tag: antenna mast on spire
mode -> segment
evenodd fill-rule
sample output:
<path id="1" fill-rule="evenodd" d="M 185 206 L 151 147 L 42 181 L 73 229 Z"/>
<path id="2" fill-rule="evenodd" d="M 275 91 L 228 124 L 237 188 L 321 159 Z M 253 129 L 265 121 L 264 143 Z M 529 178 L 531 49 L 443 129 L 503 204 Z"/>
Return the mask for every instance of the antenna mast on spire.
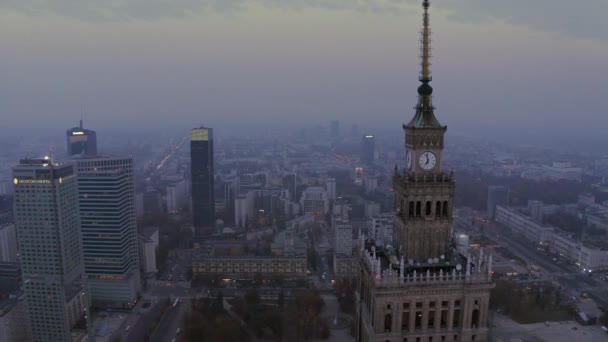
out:
<path id="1" fill-rule="evenodd" d="M 430 82 L 432 79 L 430 75 L 430 34 L 431 36 L 430 27 L 430 23 L 428 10 L 430 6 L 430 0 L 424 0 L 423 3 L 424 12 L 423 17 L 423 21 L 422 40 L 421 38 L 422 46 L 421 56 L 422 60 L 421 64 L 422 66 L 420 81 L 426 83 Z"/>

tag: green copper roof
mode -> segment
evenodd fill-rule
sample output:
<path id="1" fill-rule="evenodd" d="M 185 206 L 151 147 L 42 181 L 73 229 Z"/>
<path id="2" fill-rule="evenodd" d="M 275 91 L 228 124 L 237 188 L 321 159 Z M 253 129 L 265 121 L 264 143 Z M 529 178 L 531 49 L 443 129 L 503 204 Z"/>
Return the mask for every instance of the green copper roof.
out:
<path id="1" fill-rule="evenodd" d="M 433 112 L 433 107 L 428 107 L 422 106 L 419 104 L 416 108 L 416 112 L 414 116 L 407 125 L 408 127 L 423 128 L 439 128 L 443 127 L 439 122 L 435 116 Z"/>

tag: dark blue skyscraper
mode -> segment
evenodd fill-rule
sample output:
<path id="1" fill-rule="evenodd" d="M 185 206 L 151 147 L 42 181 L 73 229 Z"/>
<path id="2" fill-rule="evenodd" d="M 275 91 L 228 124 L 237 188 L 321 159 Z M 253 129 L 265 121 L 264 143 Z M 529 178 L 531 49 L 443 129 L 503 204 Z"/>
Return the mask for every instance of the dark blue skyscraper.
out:
<path id="1" fill-rule="evenodd" d="M 215 216 L 214 181 L 213 142 L 212 128 L 200 127 L 191 130 L 191 185 L 193 226 L 198 229 L 203 228 L 208 228 L 214 226 Z"/>
<path id="2" fill-rule="evenodd" d="M 375 147 L 375 137 L 372 135 L 368 134 L 363 136 L 362 140 L 361 153 L 361 160 L 368 163 L 373 163 L 374 161 Z"/>
<path id="3" fill-rule="evenodd" d="M 66 133 L 67 139 L 67 153 L 68 157 L 75 155 L 97 155 L 97 151 L 96 132 L 91 130 L 84 129 L 82 120 L 80 120 L 80 126 L 69 129 Z"/>

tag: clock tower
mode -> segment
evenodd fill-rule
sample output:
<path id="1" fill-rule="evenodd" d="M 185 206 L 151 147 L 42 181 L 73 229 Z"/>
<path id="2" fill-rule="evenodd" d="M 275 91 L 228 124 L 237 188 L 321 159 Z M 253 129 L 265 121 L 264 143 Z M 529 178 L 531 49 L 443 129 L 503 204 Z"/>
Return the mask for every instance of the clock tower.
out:
<path id="1" fill-rule="evenodd" d="M 404 171 L 396 168 L 393 181 L 395 193 L 394 204 L 395 221 L 394 232 L 394 242 L 398 253 L 409 263 L 426 263 L 430 260 L 448 259 L 451 249 L 451 237 L 452 209 L 455 185 L 451 175 L 443 172 L 442 165 L 444 138 L 447 126 L 442 126 L 435 116 L 432 101 L 433 89 L 430 84 L 432 78 L 430 74 L 430 33 L 428 9 L 430 5 L 426 0 L 422 3 L 424 8 L 421 55 L 422 59 L 420 79 L 421 84 L 418 88 L 418 100 L 413 118 L 403 126 L 405 133 L 406 165 Z"/>

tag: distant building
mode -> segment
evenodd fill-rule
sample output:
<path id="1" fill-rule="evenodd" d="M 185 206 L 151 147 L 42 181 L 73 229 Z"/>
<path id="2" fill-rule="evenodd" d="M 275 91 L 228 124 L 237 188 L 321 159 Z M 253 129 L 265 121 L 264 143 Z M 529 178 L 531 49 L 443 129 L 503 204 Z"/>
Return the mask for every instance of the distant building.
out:
<path id="1" fill-rule="evenodd" d="M 187 189 L 188 185 L 185 180 L 179 180 L 181 181 L 174 182 L 166 187 L 166 197 L 165 195 L 167 212 L 170 213 L 177 213 L 186 206 L 187 196 Z"/>
<path id="2" fill-rule="evenodd" d="M 97 307 L 131 308 L 135 304 L 141 289 L 135 204 L 135 187 L 132 158 L 91 156 L 76 159 L 78 170 L 78 183 L 84 264 L 93 305 Z"/>
<path id="3" fill-rule="evenodd" d="M 259 273 L 265 280 L 272 276 L 278 276 L 293 279 L 297 278 L 301 279 L 307 276 L 307 261 L 306 254 L 285 256 L 256 256 L 248 253 L 242 246 L 242 241 L 229 240 L 231 241 L 209 241 L 202 245 L 199 250 L 194 252 L 192 261 L 193 279 L 201 279 L 218 276 L 234 280 L 251 280 Z"/>
<path id="4" fill-rule="evenodd" d="M 540 224 L 542 224 L 544 215 L 544 204 L 542 201 L 534 200 L 529 200 L 528 203 L 528 208 L 530 212 L 530 216 L 532 220 Z"/>
<path id="5" fill-rule="evenodd" d="M 338 139 L 340 136 L 340 125 L 339 121 L 335 120 L 330 122 L 330 139 Z"/>
<path id="6" fill-rule="evenodd" d="M 496 206 L 495 215 L 495 221 L 510 229 L 515 233 L 521 234 L 528 240 L 532 242 L 539 243 L 547 242 L 551 241 L 554 228 L 549 226 L 544 226 L 538 223 L 521 213 L 511 208 L 500 206 Z"/>
<path id="7" fill-rule="evenodd" d="M 192 206 L 193 226 L 196 228 L 208 228 L 213 227 L 215 222 L 214 171 L 214 166 L 213 131 L 211 128 L 201 127 L 192 129 L 190 146 L 191 152 L 191 186 Z"/>
<path id="8" fill-rule="evenodd" d="M 303 214 L 313 214 L 316 216 L 324 216 L 329 210 L 329 201 L 326 190 L 321 187 L 309 187 L 304 190 L 301 197 L 300 203 Z"/>
<path id="9" fill-rule="evenodd" d="M 38 341 L 71 341 L 71 330 L 75 323 L 86 317 L 89 303 L 85 281 L 81 239 L 77 172 L 74 164 L 57 165 L 51 162 L 47 157 L 43 159 L 23 159 L 13 170 L 15 189 L 15 224 L 17 233 L 26 300 L 31 323 L 33 340 Z"/>
<path id="10" fill-rule="evenodd" d="M 67 153 L 68 157 L 76 155 L 97 155 L 97 147 L 96 132 L 88 129 L 84 129 L 82 120 L 80 120 L 80 126 L 69 129 L 66 133 L 67 139 Z"/>
<path id="11" fill-rule="evenodd" d="M 376 177 L 374 176 L 370 176 L 365 179 L 365 189 L 367 193 L 371 193 L 376 191 L 378 187 L 378 181 Z"/>
<path id="12" fill-rule="evenodd" d="M 391 244 L 393 239 L 393 213 L 385 213 L 371 216 L 368 219 L 368 228 L 367 235 L 381 245 Z"/>
<path id="13" fill-rule="evenodd" d="M 13 342 L 11 341 L 26 342 L 33 341 L 31 331 L 32 327 L 30 321 L 23 293 L 17 293 L 15 294 L 11 294 L 9 298 L 0 300 L 0 341 Z"/>
<path id="14" fill-rule="evenodd" d="M 370 164 L 374 163 L 375 151 L 375 137 L 372 135 L 368 134 L 363 136 L 361 146 L 361 160 Z"/>
<path id="15" fill-rule="evenodd" d="M 365 218 L 376 216 L 381 214 L 381 207 L 379 203 L 373 202 L 367 202 L 365 203 L 364 212 Z"/>
<path id="16" fill-rule="evenodd" d="M 162 195 L 158 190 L 153 187 L 148 187 L 142 195 L 144 214 L 149 215 L 154 215 L 161 214 L 165 212 L 163 204 Z"/>
<path id="17" fill-rule="evenodd" d="M 503 186 L 488 186 L 487 209 L 487 215 L 489 219 L 494 219 L 496 206 L 500 205 L 501 206 L 508 206 L 508 189 Z"/>
<path id="18" fill-rule="evenodd" d="M 353 226 L 348 221 L 344 221 L 340 219 L 334 219 L 332 223 L 335 234 L 335 254 L 337 255 L 350 257 L 353 253 Z"/>
<path id="19" fill-rule="evenodd" d="M 0 261 L 5 262 L 13 262 L 17 261 L 17 240 L 15 226 L 14 224 L 0 224 Z"/>
<path id="20" fill-rule="evenodd" d="M 156 251 L 158 247 L 159 243 L 159 232 L 157 227 L 153 227 L 149 228 L 145 228 L 140 236 L 140 253 L 141 267 L 144 274 L 150 274 L 158 272 L 156 258 Z"/>
<path id="21" fill-rule="evenodd" d="M 326 186 L 327 196 L 329 200 L 333 203 L 336 199 L 337 198 L 336 191 L 336 182 L 335 178 L 328 178 L 326 182 Z"/>

